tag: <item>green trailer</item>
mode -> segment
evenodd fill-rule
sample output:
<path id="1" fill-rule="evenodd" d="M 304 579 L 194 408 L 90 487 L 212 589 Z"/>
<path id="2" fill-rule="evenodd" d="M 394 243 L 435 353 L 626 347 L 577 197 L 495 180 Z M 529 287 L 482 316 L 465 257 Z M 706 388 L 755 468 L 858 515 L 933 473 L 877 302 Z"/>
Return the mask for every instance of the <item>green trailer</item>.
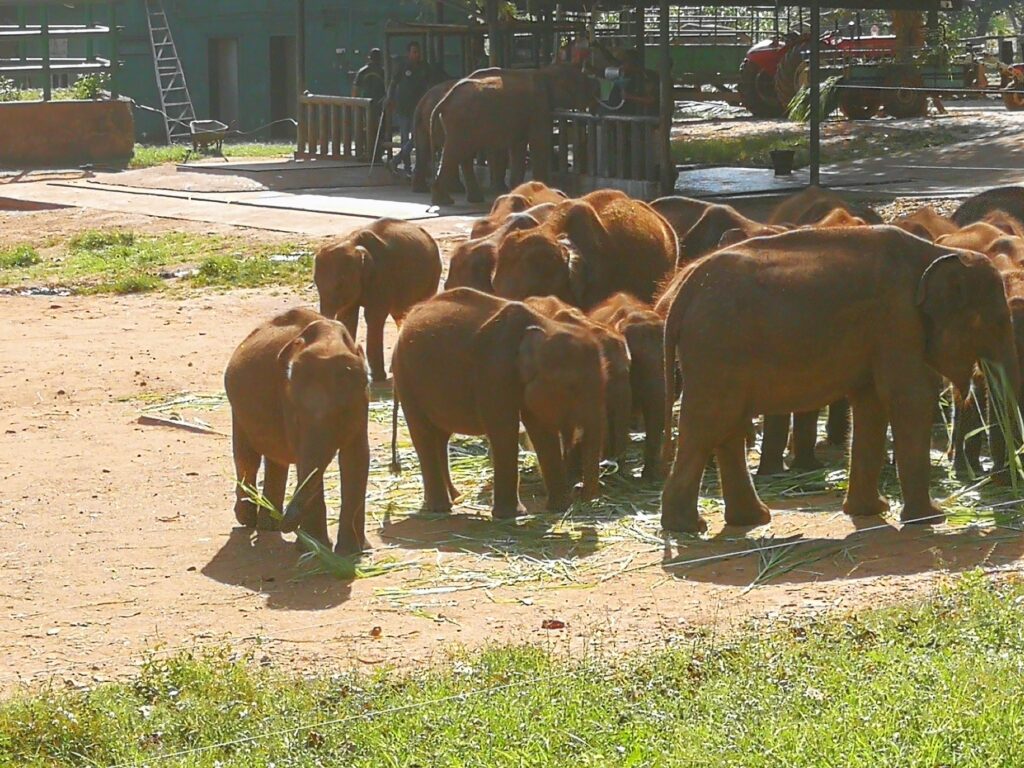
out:
<path id="1" fill-rule="evenodd" d="M 714 37 L 710 43 L 706 36 L 698 38 L 695 34 L 694 41 L 674 41 L 670 50 L 676 99 L 725 101 L 734 104 L 740 103 L 740 97 L 735 88 L 740 65 L 750 45 L 749 41 L 738 40 L 743 35 L 736 35 L 737 42 L 719 42 Z M 648 45 L 647 56 L 651 61 L 657 54 L 656 47 Z"/>

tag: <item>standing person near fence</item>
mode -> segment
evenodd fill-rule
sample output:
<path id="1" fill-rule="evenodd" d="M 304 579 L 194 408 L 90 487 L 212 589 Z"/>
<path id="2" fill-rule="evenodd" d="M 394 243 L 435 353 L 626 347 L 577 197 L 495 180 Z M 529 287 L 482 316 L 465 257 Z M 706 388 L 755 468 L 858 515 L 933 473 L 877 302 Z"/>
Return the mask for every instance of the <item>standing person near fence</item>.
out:
<path id="1" fill-rule="evenodd" d="M 411 173 L 412 166 L 411 153 L 413 145 L 412 132 L 415 110 L 418 102 L 431 84 L 431 70 L 423 59 L 420 44 L 414 41 L 407 46 L 407 55 L 404 61 L 398 63 L 387 94 L 387 107 L 391 110 L 398 128 L 400 139 L 400 151 L 389 163 L 389 168 L 396 173 L 400 163 L 406 172 Z"/>
<path id="2" fill-rule="evenodd" d="M 371 104 L 369 110 L 369 122 L 375 131 L 379 130 L 384 103 L 387 93 L 386 79 L 384 70 L 382 51 L 378 48 L 374 48 L 369 51 L 366 63 L 355 75 L 352 86 L 352 96 L 371 99 Z M 380 160 L 381 156 L 380 137 L 376 137 L 375 144 L 378 148 L 378 154 L 374 161 Z"/>

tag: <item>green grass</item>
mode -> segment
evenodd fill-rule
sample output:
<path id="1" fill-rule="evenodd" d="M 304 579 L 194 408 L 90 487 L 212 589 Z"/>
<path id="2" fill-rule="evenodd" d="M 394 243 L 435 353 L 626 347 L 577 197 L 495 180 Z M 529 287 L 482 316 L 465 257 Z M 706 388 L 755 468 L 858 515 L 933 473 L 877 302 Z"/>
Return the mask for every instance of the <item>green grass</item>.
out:
<path id="1" fill-rule="evenodd" d="M 611 660 L 593 652 L 582 658 L 554 657 L 536 648 L 505 648 L 453 659 L 452 664 L 408 675 L 337 673 L 301 678 L 231 654 L 230 650 L 149 659 L 134 679 L 79 691 L 56 688 L 18 695 L 0 704 L 0 764 L 26 766 L 155 764 L 173 766 L 538 766 L 1011 766 L 1024 762 L 1024 677 L 1020 671 L 1024 648 L 1024 586 L 1019 582 L 996 584 L 974 572 L 922 602 L 895 609 L 750 630 L 739 636 L 668 636 L 665 651 Z"/>
<path id="2" fill-rule="evenodd" d="M 129 167 L 134 169 L 151 167 L 165 163 L 180 163 L 184 160 L 190 148 L 183 145 L 165 146 L 154 146 L 137 144 Z M 241 142 L 243 143 L 226 143 L 223 148 L 225 156 L 229 158 L 257 158 L 290 157 L 295 150 L 295 145 L 288 143 Z"/>
<path id="3" fill-rule="evenodd" d="M 44 258 L 35 248 L 21 244 L 0 251 L 0 286 L 22 288 L 49 286 L 65 288 L 77 293 L 136 293 L 163 289 L 169 286 L 230 288 L 275 285 L 299 285 L 311 282 L 312 256 L 301 244 L 254 244 L 237 238 L 179 233 L 143 235 L 117 230 L 96 230 L 81 233 L 50 249 Z"/>

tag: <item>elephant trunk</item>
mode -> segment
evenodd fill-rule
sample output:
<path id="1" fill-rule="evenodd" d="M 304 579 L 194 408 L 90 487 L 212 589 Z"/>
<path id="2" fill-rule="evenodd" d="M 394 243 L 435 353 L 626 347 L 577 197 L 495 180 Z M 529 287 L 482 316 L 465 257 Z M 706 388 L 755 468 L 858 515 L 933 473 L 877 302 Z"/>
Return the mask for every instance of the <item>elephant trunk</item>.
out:
<path id="1" fill-rule="evenodd" d="M 284 532 L 294 532 L 304 521 L 310 506 L 323 499 L 323 473 L 334 454 L 334 450 L 315 446 L 305 446 L 300 449 L 297 464 L 298 487 L 284 510 L 281 527 Z"/>
<path id="2" fill-rule="evenodd" d="M 632 418 L 632 393 L 628 380 L 620 382 L 610 383 L 606 390 L 607 405 L 607 423 L 606 445 L 604 453 L 605 458 L 612 459 L 619 459 L 624 456 L 630 442 L 630 429 Z"/>
<path id="3" fill-rule="evenodd" d="M 589 413 L 582 421 L 583 427 L 580 448 L 582 484 L 581 500 L 587 501 L 598 498 L 600 494 L 600 462 L 604 445 L 606 417 L 603 410 L 599 409 Z"/>

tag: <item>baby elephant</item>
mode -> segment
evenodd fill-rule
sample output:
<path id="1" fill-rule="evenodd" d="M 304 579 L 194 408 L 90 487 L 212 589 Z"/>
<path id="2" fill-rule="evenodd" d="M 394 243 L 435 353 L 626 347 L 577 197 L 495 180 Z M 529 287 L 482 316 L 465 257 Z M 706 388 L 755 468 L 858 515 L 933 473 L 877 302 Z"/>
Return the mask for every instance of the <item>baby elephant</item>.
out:
<path id="1" fill-rule="evenodd" d="M 369 457 L 367 424 L 369 398 L 364 354 L 341 324 L 305 308 L 295 308 L 257 327 L 232 354 L 225 375 L 225 388 L 232 411 L 232 439 L 237 482 L 235 513 L 240 524 L 265 530 L 303 530 L 329 547 L 322 473 L 337 453 L 343 478 L 341 508 L 336 553 L 357 553 L 365 549 L 364 522 Z M 261 458 L 264 462 L 263 496 L 278 509 L 282 509 L 289 466 L 296 464 L 300 486 L 287 507 L 280 525 L 248 498 L 242 484 L 254 487 Z"/>
<path id="2" fill-rule="evenodd" d="M 442 267 L 439 249 L 432 237 L 421 226 L 385 217 L 341 240 L 323 246 L 315 256 L 314 278 L 320 297 L 320 312 L 326 317 L 342 321 L 354 340 L 357 333 L 359 308 L 363 307 L 367 328 L 367 351 L 373 381 L 384 381 L 387 377 L 383 349 L 384 325 L 389 314 L 399 326 L 410 308 L 437 292 Z"/>
<path id="3" fill-rule="evenodd" d="M 560 435 L 580 433 L 584 500 L 595 498 L 599 492 L 598 476 L 605 421 L 604 394 L 606 383 L 599 343 L 583 328 L 550 320 L 521 303 L 508 301 L 464 287 L 445 292 L 415 308 L 400 332 L 392 360 L 396 389 L 421 466 L 426 510 L 449 511 L 459 494 L 452 484 L 448 466 L 448 440 L 453 433 L 488 436 L 494 470 L 493 517 L 510 518 L 525 512 L 518 495 L 518 437 L 521 418 L 534 447 L 547 490 L 549 510 L 564 510 L 570 503 Z"/>

